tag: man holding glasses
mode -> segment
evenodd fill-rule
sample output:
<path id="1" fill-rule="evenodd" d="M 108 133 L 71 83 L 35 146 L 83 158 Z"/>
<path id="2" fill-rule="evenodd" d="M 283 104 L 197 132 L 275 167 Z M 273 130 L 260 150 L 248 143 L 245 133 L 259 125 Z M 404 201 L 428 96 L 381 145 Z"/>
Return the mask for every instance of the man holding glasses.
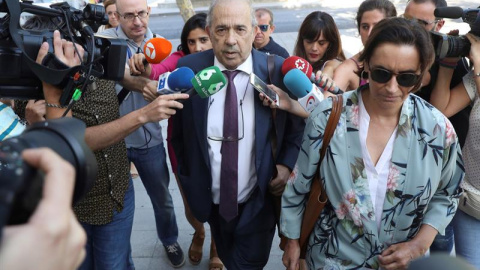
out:
<path id="1" fill-rule="evenodd" d="M 166 161 L 166 154 L 163 142 L 161 127 L 158 122 L 152 122 L 144 125 L 131 133 L 125 139 L 129 161 L 133 162 L 152 202 L 156 224 L 157 234 L 165 249 L 170 264 L 174 267 L 181 267 L 185 262 L 185 256 L 177 241 L 178 237 L 178 229 L 171 195 L 168 188 L 170 177 Z M 119 23 L 119 27 L 108 29 L 99 34 L 104 36 L 126 40 L 128 45 L 127 55 L 128 59 L 137 53 L 143 53 L 144 44 L 152 38 L 156 37 L 148 27 L 150 8 L 145 0 L 116 0 L 117 9 L 116 16 Z M 131 76 L 128 67 L 125 71 L 125 78 L 120 82 L 116 86 L 120 107 L 120 117 L 145 106 L 149 103 L 144 97 L 144 91 L 149 91 L 148 86 L 153 85 L 149 79 L 140 76 L 136 77 Z"/>
<path id="2" fill-rule="evenodd" d="M 255 10 L 255 15 L 257 23 L 258 28 L 256 29 L 255 38 L 253 43 L 253 47 L 259 51 L 263 52 L 267 54 L 274 54 L 280 56 L 284 58 L 288 58 L 289 54 L 287 50 L 274 41 L 271 35 L 275 29 L 275 25 L 273 23 L 273 15 L 272 11 L 266 8 L 259 8 Z"/>

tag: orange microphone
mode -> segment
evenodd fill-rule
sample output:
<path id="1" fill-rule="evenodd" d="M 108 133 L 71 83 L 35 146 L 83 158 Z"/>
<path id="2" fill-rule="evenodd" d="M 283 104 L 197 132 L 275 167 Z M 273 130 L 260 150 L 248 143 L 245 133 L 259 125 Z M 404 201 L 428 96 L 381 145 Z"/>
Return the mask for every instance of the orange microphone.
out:
<path id="1" fill-rule="evenodd" d="M 172 48 L 172 44 L 168 40 L 164 38 L 157 37 L 149 40 L 145 43 L 144 48 L 144 53 L 145 57 L 148 62 L 148 63 L 157 64 L 164 60 L 164 59 L 170 55 Z"/>

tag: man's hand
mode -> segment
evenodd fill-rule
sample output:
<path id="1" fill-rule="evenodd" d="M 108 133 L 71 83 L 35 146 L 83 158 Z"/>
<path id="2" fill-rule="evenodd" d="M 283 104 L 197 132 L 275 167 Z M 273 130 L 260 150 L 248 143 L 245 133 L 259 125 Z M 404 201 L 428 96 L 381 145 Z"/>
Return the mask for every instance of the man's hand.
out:
<path id="1" fill-rule="evenodd" d="M 282 261 L 287 270 L 295 270 L 299 269 L 300 247 L 298 239 L 288 239 L 285 248 L 284 253 L 282 259 Z"/>
<path id="2" fill-rule="evenodd" d="M 291 172 L 290 172 L 289 168 L 283 165 L 277 164 L 276 167 L 278 172 L 276 177 L 270 181 L 269 186 L 270 193 L 271 193 L 275 196 L 281 196 L 285 188 L 285 186 L 289 177 Z"/>
<path id="3" fill-rule="evenodd" d="M 144 64 L 146 60 L 145 55 L 141 53 L 137 53 L 132 56 L 128 61 L 130 72 L 131 75 L 136 76 L 141 75 L 148 78 L 150 76 L 151 70 L 151 65 L 149 64 L 146 65 Z"/>
<path id="4" fill-rule="evenodd" d="M 5 227 L 0 252 L 0 269 L 8 269 L 27 270 L 31 269 L 48 270 L 63 270 L 76 269 L 81 263 L 85 257 L 86 234 L 78 222 L 72 210 L 72 201 L 75 172 L 72 166 L 51 150 L 46 148 L 25 150 L 22 154 L 24 160 L 32 166 L 45 172 L 45 181 L 43 189 L 43 197 L 27 224 Z"/>
<path id="5" fill-rule="evenodd" d="M 150 101 L 150 102 L 156 99 L 159 95 L 157 92 L 158 81 L 154 81 L 152 80 L 148 82 L 143 89 L 142 93 L 145 100 Z"/>
<path id="6" fill-rule="evenodd" d="M 187 94 L 170 94 L 168 95 L 162 95 L 158 97 L 150 103 L 144 107 L 139 110 L 141 117 L 141 123 L 157 122 L 166 119 L 170 118 L 171 116 L 175 114 L 177 109 L 183 109 L 183 104 L 175 100 L 182 99 L 186 99 L 190 96 Z"/>
<path id="7" fill-rule="evenodd" d="M 70 67 L 76 66 L 81 64 L 81 59 L 83 59 L 84 51 L 83 47 L 77 44 L 74 45 L 72 42 L 61 39 L 59 30 L 55 30 L 54 33 L 53 38 L 54 54 L 61 62 Z M 47 42 L 43 42 L 38 53 L 36 61 L 37 63 L 41 64 L 44 58 L 48 54 L 49 45 Z M 75 50 L 74 46 L 78 49 L 79 55 Z"/>
<path id="8" fill-rule="evenodd" d="M 33 100 L 29 100 L 26 106 L 25 111 L 25 117 L 29 125 L 36 123 L 36 122 L 45 121 L 46 109 L 45 100 L 39 100 L 37 101 Z"/>

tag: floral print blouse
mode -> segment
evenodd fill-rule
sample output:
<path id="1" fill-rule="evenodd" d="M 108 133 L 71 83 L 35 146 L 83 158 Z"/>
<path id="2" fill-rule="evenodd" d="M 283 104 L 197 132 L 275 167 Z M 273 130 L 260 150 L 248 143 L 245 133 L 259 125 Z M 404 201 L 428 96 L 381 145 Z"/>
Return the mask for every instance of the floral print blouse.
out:
<path id="1" fill-rule="evenodd" d="M 410 94 L 403 104 L 395 138 L 380 226 L 378 230 L 364 165 L 359 137 L 358 94 L 367 88 L 368 84 L 355 91 L 344 93 L 344 105 L 341 117 L 320 168 L 321 179 L 329 200 L 317 221 L 308 243 L 306 260 L 310 269 L 354 269 L 369 268 L 378 269 L 379 265 L 377 256 L 390 245 L 412 239 L 418 232 L 422 224 L 430 225 L 442 234 L 455 213 L 460 193 L 459 185 L 464 175 L 464 170 L 460 147 L 454 130 L 448 119 L 431 105 L 415 95 Z M 311 184 L 319 159 L 319 151 L 322 145 L 323 133 L 331 111 L 332 104 L 331 99 L 327 99 L 314 110 L 308 119 L 298 159 L 282 198 L 281 231 L 287 238 L 299 239 L 302 219 Z"/>

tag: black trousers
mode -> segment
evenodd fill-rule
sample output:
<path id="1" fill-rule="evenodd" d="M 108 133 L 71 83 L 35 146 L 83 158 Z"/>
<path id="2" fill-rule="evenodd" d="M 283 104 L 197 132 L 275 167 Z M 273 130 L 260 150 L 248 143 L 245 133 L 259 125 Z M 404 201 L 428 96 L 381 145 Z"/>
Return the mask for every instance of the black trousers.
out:
<path id="1" fill-rule="evenodd" d="M 275 231 L 275 224 L 267 228 L 262 228 L 258 230 L 253 229 L 247 234 L 242 234 L 236 229 L 243 212 L 245 204 L 239 204 L 238 216 L 229 222 L 226 222 L 219 214 L 219 206 L 214 204 L 212 207 L 212 211 L 209 223 L 216 244 L 218 255 L 228 270 L 250 270 L 263 269 L 268 261 Z M 257 218 L 262 218 L 261 214 Z M 254 225 L 256 222 L 252 222 Z"/>

